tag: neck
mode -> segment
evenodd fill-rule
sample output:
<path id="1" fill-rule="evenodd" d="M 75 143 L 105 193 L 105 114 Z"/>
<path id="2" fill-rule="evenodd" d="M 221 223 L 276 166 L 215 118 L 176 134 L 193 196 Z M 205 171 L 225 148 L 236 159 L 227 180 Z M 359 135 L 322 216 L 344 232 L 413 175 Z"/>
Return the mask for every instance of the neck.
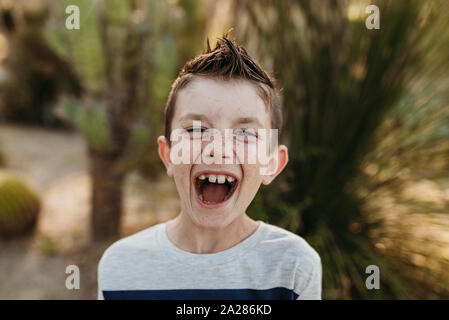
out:
<path id="1" fill-rule="evenodd" d="M 218 229 L 205 228 L 197 225 L 185 214 L 182 211 L 176 218 L 168 222 L 167 227 L 167 235 L 170 241 L 176 245 L 180 249 L 193 253 L 198 253 L 202 254 L 209 253 L 214 253 L 228 249 L 234 246 L 249 237 L 257 230 L 259 223 L 248 217 L 246 213 L 242 214 L 228 225 L 222 228 Z"/>

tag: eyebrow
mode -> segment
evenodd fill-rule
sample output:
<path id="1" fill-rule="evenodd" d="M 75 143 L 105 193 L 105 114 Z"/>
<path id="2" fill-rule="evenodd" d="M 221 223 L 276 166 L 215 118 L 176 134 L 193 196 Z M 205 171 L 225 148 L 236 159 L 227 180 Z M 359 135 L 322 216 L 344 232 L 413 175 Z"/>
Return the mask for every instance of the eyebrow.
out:
<path id="1" fill-rule="evenodd" d="M 181 117 L 180 120 L 180 121 L 187 120 L 199 120 L 207 122 L 209 122 L 209 119 L 204 114 L 192 113 L 187 113 L 187 114 Z"/>
<path id="2" fill-rule="evenodd" d="M 261 122 L 257 118 L 253 117 L 241 117 L 235 121 L 235 124 L 254 124 L 259 127 L 262 128 L 263 126 Z"/>
<path id="3" fill-rule="evenodd" d="M 261 128 L 263 127 L 262 123 L 260 122 L 258 118 L 252 117 L 239 117 L 234 123 L 234 125 L 239 124 L 253 124 Z M 198 120 L 210 123 L 208 117 L 203 114 L 195 113 L 187 113 L 187 114 L 181 117 L 179 121 L 190 120 Z"/>

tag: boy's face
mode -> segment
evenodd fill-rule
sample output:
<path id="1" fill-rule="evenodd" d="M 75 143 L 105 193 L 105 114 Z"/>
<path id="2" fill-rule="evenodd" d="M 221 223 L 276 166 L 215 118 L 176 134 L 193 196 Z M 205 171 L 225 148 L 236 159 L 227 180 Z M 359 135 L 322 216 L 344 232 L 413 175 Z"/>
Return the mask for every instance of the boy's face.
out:
<path id="1" fill-rule="evenodd" d="M 169 176 L 173 176 L 181 199 L 182 212 L 188 215 L 197 226 L 216 228 L 225 227 L 244 213 L 256 194 L 261 184 L 269 184 L 282 170 L 288 161 L 287 148 L 279 145 L 271 154 L 271 160 L 263 165 L 256 156 L 256 162 L 248 160 L 255 151 L 256 144 L 268 145 L 269 137 L 254 134 L 260 129 L 271 130 L 271 117 L 264 102 L 259 96 L 255 86 L 245 80 L 223 80 L 198 77 L 179 92 L 171 125 L 171 131 L 183 132 L 187 138 L 178 142 L 172 140 L 171 147 L 164 136 L 159 137 L 159 154 L 166 167 Z M 171 150 L 187 147 L 191 159 L 186 163 L 174 164 L 170 155 Z M 215 138 L 203 141 L 212 130 L 222 134 L 222 155 L 210 147 Z M 269 169 L 269 175 L 262 175 L 263 167 Z M 195 138 L 199 148 L 192 148 Z M 229 142 L 228 148 L 224 148 L 225 140 Z M 232 163 L 226 164 L 226 159 Z M 201 121 L 201 126 L 197 122 L 192 121 Z M 229 133 L 225 137 L 225 130 Z"/>

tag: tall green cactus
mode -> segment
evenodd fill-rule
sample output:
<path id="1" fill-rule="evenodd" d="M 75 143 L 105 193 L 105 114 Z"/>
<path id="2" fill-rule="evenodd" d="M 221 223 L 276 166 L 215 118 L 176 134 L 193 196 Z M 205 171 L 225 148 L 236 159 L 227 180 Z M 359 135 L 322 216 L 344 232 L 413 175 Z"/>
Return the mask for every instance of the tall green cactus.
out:
<path id="1" fill-rule="evenodd" d="M 92 203 L 91 210 L 93 239 L 103 239 L 118 236 L 122 204 L 122 183 L 127 172 L 132 169 L 137 169 L 149 177 L 156 177 L 161 165 L 157 155 L 156 135 L 162 132 L 164 103 L 179 66 L 185 63 L 184 59 L 201 47 L 200 41 L 192 41 L 192 35 L 198 36 L 199 32 L 193 32 L 192 27 L 201 28 L 204 24 L 204 15 L 201 8 L 200 2 L 188 0 L 178 2 L 122 0 L 94 1 L 81 0 L 76 3 L 80 9 L 80 30 L 69 30 L 58 28 L 53 30 L 53 39 L 61 39 L 64 43 L 66 55 L 80 75 L 86 90 L 82 99 L 74 100 L 67 99 L 61 103 L 64 115 L 80 129 L 86 139 L 92 180 Z M 65 0 L 60 3 L 60 9 L 64 9 L 71 1 Z"/>
<path id="2" fill-rule="evenodd" d="M 24 182 L 10 174 L 0 170 L 0 238 L 9 239 L 15 237 L 27 235 L 34 231 L 37 221 L 41 205 L 38 197 Z"/>

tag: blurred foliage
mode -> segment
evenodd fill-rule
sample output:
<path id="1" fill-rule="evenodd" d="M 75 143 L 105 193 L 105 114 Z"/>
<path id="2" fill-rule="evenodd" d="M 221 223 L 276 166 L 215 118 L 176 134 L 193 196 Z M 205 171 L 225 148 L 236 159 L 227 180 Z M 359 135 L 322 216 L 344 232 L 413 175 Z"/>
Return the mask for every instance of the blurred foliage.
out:
<path id="1" fill-rule="evenodd" d="M 122 185 L 126 172 L 136 169 L 150 177 L 155 177 L 163 170 L 157 155 L 156 135 L 162 132 L 164 106 L 170 87 L 186 57 L 198 53 L 202 47 L 198 37 L 202 37 L 205 18 L 200 2 L 188 0 L 172 1 L 120 0 L 98 1 L 81 0 L 77 2 L 80 12 L 80 30 L 69 30 L 59 27 L 65 18 L 64 11 L 71 1 L 65 0 L 50 6 L 54 20 L 47 32 L 52 48 L 72 63 L 79 74 L 86 92 L 82 99 L 63 98 L 60 102 L 59 112 L 82 132 L 87 142 L 93 185 L 92 208 L 94 235 L 117 235 L 122 205 Z"/>
<path id="2" fill-rule="evenodd" d="M 447 297 L 447 283 L 449 283 L 449 216 L 449 198 L 447 192 L 449 185 L 449 164 L 448 160 L 449 150 L 449 135 L 447 124 L 449 120 L 449 97 L 447 93 L 435 94 L 435 87 L 423 89 L 415 86 L 413 91 L 405 94 L 395 108 L 389 112 L 375 134 L 375 146 L 365 157 L 361 166 L 361 172 L 349 187 L 348 191 L 358 195 L 363 201 L 363 210 L 367 220 L 377 223 L 381 226 L 370 230 L 370 236 L 377 250 L 384 255 L 403 261 L 407 265 L 402 269 L 427 285 L 413 289 L 417 296 L 433 298 Z"/>
<path id="3" fill-rule="evenodd" d="M 1 143 L 0 145 L 0 168 L 5 166 L 6 165 L 6 161 L 3 151 L 1 147 Z"/>
<path id="4" fill-rule="evenodd" d="M 105 109 L 94 106 L 80 108 L 76 100 L 67 98 L 65 98 L 63 107 L 65 113 L 68 117 L 79 129 L 89 142 L 92 148 L 102 151 L 106 151 L 112 147 L 110 145 L 111 141 L 111 135 L 109 126 L 106 117 Z"/>
<path id="5" fill-rule="evenodd" d="M 157 155 L 156 135 L 162 133 L 164 105 L 172 82 L 177 77 L 177 72 L 187 59 L 199 53 L 202 47 L 206 18 L 201 1 L 192 0 L 164 1 L 136 0 L 80 0 L 76 2 L 80 15 L 80 29 L 70 30 L 64 27 L 68 15 L 65 11 L 74 1 L 31 0 L 33 1 L 1 2 L 1 36 L 7 39 L 9 53 L 5 63 L 0 68 L 0 73 L 8 81 L 0 81 L 0 109 L 5 119 L 12 120 L 16 115 L 22 120 L 42 124 L 53 122 L 53 105 L 56 100 L 55 115 L 78 128 L 86 139 L 92 183 L 92 220 L 94 228 L 94 237 L 102 233 L 113 235 L 118 233 L 122 204 L 122 184 L 128 171 L 137 169 L 148 177 L 157 177 L 163 167 Z"/>
<path id="6" fill-rule="evenodd" d="M 45 125 L 64 125 L 52 113 L 53 104 L 61 93 L 68 93 L 79 97 L 82 91 L 78 77 L 73 71 L 71 65 L 66 61 L 54 50 L 48 44 L 45 33 L 45 27 L 49 13 L 47 7 L 36 0 L 19 4 L 14 4 L 10 2 L 0 2 L 0 37 L 7 42 L 7 47 L 1 49 L 3 56 L 0 67 L 2 74 L 0 78 L 0 117 L 6 120 Z"/>
<path id="7" fill-rule="evenodd" d="M 37 221 L 40 209 L 40 201 L 37 195 L 22 181 L 11 174 L 4 171 L 0 171 L 0 238 L 7 239 L 28 235 L 34 231 Z"/>
<path id="8" fill-rule="evenodd" d="M 53 256 L 58 253 L 58 246 L 56 241 L 49 237 L 45 236 L 44 236 L 39 239 L 39 247 L 42 253 L 48 256 Z"/>
<path id="9" fill-rule="evenodd" d="M 48 37 L 53 48 L 73 63 L 88 91 L 87 98 L 77 102 L 72 99 L 62 101 L 61 105 L 66 117 L 83 132 L 91 148 L 104 151 L 119 147 L 124 149 L 118 168 L 125 170 L 137 167 L 147 175 L 154 176 L 160 172 L 160 162 L 157 157 L 155 137 L 162 130 L 164 105 L 171 83 L 175 79 L 177 71 L 187 57 L 198 53 L 202 47 L 198 38 L 203 37 L 205 17 L 199 2 L 187 0 L 170 2 L 160 1 L 123 1 L 119 0 L 101 1 L 82 0 L 77 3 L 80 9 L 82 27 L 78 30 L 68 30 L 58 27 L 65 16 L 61 14 L 71 1 L 65 0 L 51 7 L 56 21 L 48 31 Z M 128 118 L 127 130 L 116 130 L 117 117 L 124 116 Z M 125 106 L 120 106 L 120 100 L 126 99 L 127 91 L 134 96 L 131 103 Z M 187 26 L 195 26 L 196 33 L 187 34 Z M 148 134 L 142 135 L 142 130 L 146 130 Z M 119 140 L 122 145 L 116 145 Z M 78 111 L 84 109 L 90 111 Z"/>
<path id="10" fill-rule="evenodd" d="M 440 159 L 440 163 L 447 161 L 447 84 L 449 53 L 446 31 L 448 27 L 448 2 L 434 1 L 430 7 L 419 1 L 375 1 L 371 3 L 363 1 L 267 1 L 235 1 L 235 8 L 238 37 L 246 43 L 250 52 L 257 52 L 260 60 L 274 70 L 282 91 L 285 125 L 282 141 L 289 147 L 290 161 L 285 172 L 269 187 L 262 189 L 250 209 L 250 215 L 264 219 L 287 228 L 305 237 L 321 256 L 323 265 L 323 297 L 328 299 L 343 298 L 432 298 L 449 296 L 448 288 L 437 283 L 443 279 L 442 270 L 430 281 L 418 276 L 423 269 L 392 250 L 386 252 L 384 245 L 378 241 L 387 219 L 380 208 L 375 211 L 368 210 L 369 196 L 386 182 L 371 180 L 371 186 L 363 178 L 367 163 L 393 160 L 393 156 L 403 157 L 404 165 L 395 167 L 415 171 L 418 163 L 414 157 L 422 156 L 420 161 Z M 381 290 L 367 290 L 365 286 L 365 267 L 371 264 L 379 266 L 381 273 Z M 380 9 L 380 29 L 367 30 L 365 26 L 365 6 L 376 3 Z M 438 169 L 429 167 L 425 176 L 432 179 L 431 173 L 441 176 L 447 166 L 447 162 Z M 419 210 L 415 203 L 409 202 L 407 208 Z M 447 259 L 440 254 L 433 256 L 441 262 Z M 446 203 L 439 212 L 448 212 Z M 393 179 L 399 172 L 392 172 Z M 427 256 L 435 253 L 427 250 Z M 405 231 L 410 226 L 402 225 Z"/>

